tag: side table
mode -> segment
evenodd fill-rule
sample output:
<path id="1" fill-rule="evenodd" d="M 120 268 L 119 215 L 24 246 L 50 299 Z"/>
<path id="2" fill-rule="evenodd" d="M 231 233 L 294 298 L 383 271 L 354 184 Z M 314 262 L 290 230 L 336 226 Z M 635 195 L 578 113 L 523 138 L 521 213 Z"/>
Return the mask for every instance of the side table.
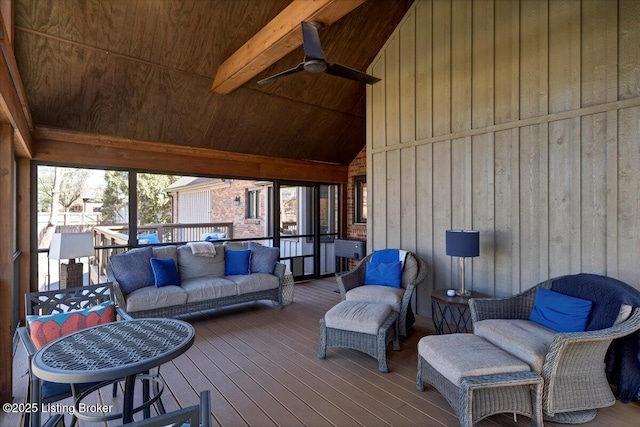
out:
<path id="1" fill-rule="evenodd" d="M 484 298 L 490 296 L 479 292 L 472 291 L 470 296 L 455 296 L 451 297 L 447 296 L 446 290 L 432 290 L 431 297 L 432 317 L 435 329 L 438 334 L 451 333 L 472 332 L 471 318 L 468 303 L 470 298 Z"/>

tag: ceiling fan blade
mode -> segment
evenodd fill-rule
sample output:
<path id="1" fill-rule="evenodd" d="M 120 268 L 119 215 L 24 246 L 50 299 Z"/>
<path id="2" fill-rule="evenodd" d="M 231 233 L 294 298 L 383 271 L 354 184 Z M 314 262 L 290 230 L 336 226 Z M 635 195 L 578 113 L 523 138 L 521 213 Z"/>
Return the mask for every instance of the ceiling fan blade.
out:
<path id="1" fill-rule="evenodd" d="M 317 59 L 326 60 L 322 50 L 318 32 L 322 25 L 322 24 L 315 22 L 301 22 L 303 37 L 303 45 L 305 56 L 305 61 L 312 59 Z"/>
<path id="2" fill-rule="evenodd" d="M 304 71 L 304 63 L 299 63 L 296 67 L 279 73 L 266 78 L 259 81 L 257 83 L 262 85 L 279 79 L 283 77 L 303 71 Z"/>
<path id="3" fill-rule="evenodd" d="M 376 83 L 380 81 L 381 79 L 342 65 L 334 63 L 329 63 L 325 72 L 332 75 L 349 79 L 357 81 L 371 85 Z"/>

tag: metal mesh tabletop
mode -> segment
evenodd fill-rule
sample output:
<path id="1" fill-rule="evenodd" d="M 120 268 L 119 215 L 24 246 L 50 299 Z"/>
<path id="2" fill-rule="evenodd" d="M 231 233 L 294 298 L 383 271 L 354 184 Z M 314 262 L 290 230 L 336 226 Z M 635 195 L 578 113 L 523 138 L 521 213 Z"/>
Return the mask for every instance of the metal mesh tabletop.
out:
<path id="1" fill-rule="evenodd" d="M 115 322 L 85 329 L 63 337 L 51 343 L 38 352 L 33 360 L 34 374 L 43 379 L 58 382 L 73 383 L 90 382 L 110 380 L 146 371 L 174 358 L 190 347 L 194 339 L 194 328 L 186 322 L 173 319 L 138 319 L 136 320 Z"/>

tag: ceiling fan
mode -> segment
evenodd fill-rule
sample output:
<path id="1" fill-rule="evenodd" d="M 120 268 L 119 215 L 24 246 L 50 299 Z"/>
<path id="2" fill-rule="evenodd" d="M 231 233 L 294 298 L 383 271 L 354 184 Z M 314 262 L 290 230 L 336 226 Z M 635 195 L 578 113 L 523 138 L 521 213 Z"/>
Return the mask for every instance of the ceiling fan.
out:
<path id="1" fill-rule="evenodd" d="M 305 56 L 303 61 L 295 67 L 258 81 L 257 83 L 262 85 L 279 79 L 283 77 L 303 71 L 314 73 L 318 73 L 323 72 L 332 75 L 353 80 L 371 85 L 377 83 L 380 79 L 351 68 L 339 64 L 327 62 L 321 47 L 318 31 L 322 28 L 322 24 L 318 22 L 302 22 L 303 47 Z"/>

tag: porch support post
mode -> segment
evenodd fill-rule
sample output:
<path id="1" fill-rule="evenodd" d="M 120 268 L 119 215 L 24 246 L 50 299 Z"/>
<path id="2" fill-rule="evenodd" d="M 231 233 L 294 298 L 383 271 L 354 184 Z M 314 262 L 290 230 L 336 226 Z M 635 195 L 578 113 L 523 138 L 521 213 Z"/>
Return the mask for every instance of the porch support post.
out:
<path id="1" fill-rule="evenodd" d="M 13 127 L 8 124 L 0 124 L 0 199 L 3 203 L 0 203 L 0 349 L 0 401 L 4 403 L 12 401 L 12 364 L 13 346 L 12 333 L 13 327 L 12 323 L 13 311 L 12 304 L 17 295 L 13 295 L 13 269 L 14 237 L 14 171 L 15 165 Z"/>

